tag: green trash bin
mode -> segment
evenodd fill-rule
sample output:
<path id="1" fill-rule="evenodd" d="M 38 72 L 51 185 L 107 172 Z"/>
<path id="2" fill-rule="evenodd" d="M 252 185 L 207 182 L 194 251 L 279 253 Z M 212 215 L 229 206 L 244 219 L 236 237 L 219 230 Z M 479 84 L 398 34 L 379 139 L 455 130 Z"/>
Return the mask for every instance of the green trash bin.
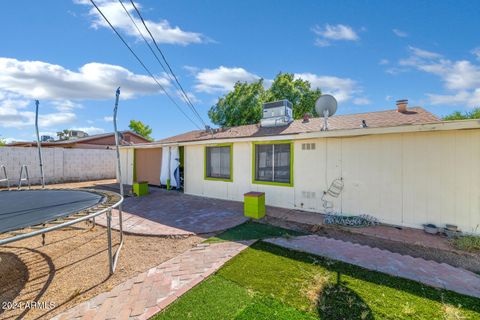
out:
<path id="1" fill-rule="evenodd" d="M 244 194 L 244 215 L 256 219 L 260 219 L 264 217 L 266 212 L 265 205 L 265 192 L 249 192 Z"/>
<path id="2" fill-rule="evenodd" d="M 133 191 L 136 196 L 140 196 L 147 195 L 149 192 L 148 182 L 146 181 L 143 181 L 139 182 L 134 182 L 133 187 Z"/>

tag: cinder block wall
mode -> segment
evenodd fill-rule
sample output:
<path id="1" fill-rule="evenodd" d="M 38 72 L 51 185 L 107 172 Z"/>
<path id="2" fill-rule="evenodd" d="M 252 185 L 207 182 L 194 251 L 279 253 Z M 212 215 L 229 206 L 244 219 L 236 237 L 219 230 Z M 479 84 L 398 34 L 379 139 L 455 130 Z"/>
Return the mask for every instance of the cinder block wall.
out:
<path id="1" fill-rule="evenodd" d="M 83 181 L 115 178 L 115 150 L 90 149 L 42 148 L 42 154 L 44 169 L 44 174 L 46 183 L 54 183 Z M 27 147 L 0 147 L 0 165 L 4 165 L 7 170 L 7 174 L 11 185 L 17 185 L 19 180 L 20 170 L 22 165 L 27 165 L 31 184 L 40 184 L 40 172 L 38 154 L 37 148 Z M 0 173 L 0 179 L 3 179 L 3 169 Z M 5 186 L 3 182 L 0 186 Z"/>

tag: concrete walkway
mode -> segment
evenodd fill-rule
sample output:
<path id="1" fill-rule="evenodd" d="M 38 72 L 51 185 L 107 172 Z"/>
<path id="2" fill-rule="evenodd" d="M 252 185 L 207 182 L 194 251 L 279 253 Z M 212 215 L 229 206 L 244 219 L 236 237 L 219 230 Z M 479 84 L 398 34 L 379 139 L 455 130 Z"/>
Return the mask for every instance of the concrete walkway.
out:
<path id="1" fill-rule="evenodd" d="M 186 292 L 216 271 L 225 263 L 250 245 L 253 241 L 243 242 L 226 242 L 210 244 L 200 244 L 178 256 L 155 267 L 117 286 L 109 292 L 103 293 L 86 302 L 80 304 L 53 318 L 61 320 L 80 319 L 147 319 L 159 312 Z"/>
<path id="2" fill-rule="evenodd" d="M 290 249 L 309 253 L 360 266 L 370 270 L 374 270 L 395 276 L 409 279 L 423 283 L 428 285 L 453 291 L 463 294 L 480 298 L 480 276 L 468 271 L 445 264 L 390 252 L 390 251 L 319 236 L 315 235 L 307 235 L 288 239 L 284 238 L 277 238 L 264 240 L 270 243 Z"/>

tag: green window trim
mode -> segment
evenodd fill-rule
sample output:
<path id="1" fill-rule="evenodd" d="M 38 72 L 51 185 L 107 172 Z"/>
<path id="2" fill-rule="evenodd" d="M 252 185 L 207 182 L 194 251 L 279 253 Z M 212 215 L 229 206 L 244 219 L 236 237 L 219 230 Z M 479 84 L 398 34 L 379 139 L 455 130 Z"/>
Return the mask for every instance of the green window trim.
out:
<path id="1" fill-rule="evenodd" d="M 274 141 L 264 141 L 252 142 L 252 184 L 270 185 L 275 186 L 294 187 L 294 177 L 293 173 L 294 161 L 294 145 L 293 141 L 289 140 L 281 140 L 277 141 L 273 140 Z M 255 179 L 256 159 L 256 150 L 255 146 L 261 144 L 290 144 L 290 183 L 277 182 L 261 181 Z"/>
<path id="2" fill-rule="evenodd" d="M 224 143 L 222 144 L 210 144 L 205 146 L 204 149 L 204 180 L 217 181 L 229 182 L 233 182 L 233 143 Z M 220 178 L 208 177 L 207 174 L 207 148 L 210 147 L 230 147 L 230 178 L 228 179 L 224 178 Z"/>

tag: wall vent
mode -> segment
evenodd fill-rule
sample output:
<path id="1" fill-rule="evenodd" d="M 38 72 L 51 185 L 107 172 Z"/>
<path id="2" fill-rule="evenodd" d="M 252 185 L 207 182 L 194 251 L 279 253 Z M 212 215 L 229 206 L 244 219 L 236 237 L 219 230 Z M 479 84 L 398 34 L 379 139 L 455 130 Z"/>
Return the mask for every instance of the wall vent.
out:
<path id="1" fill-rule="evenodd" d="M 315 143 L 302 143 L 302 150 L 315 150 L 316 146 Z"/>
<path id="2" fill-rule="evenodd" d="M 302 191 L 302 197 L 306 199 L 314 199 L 316 197 L 316 193 L 311 191 Z"/>

